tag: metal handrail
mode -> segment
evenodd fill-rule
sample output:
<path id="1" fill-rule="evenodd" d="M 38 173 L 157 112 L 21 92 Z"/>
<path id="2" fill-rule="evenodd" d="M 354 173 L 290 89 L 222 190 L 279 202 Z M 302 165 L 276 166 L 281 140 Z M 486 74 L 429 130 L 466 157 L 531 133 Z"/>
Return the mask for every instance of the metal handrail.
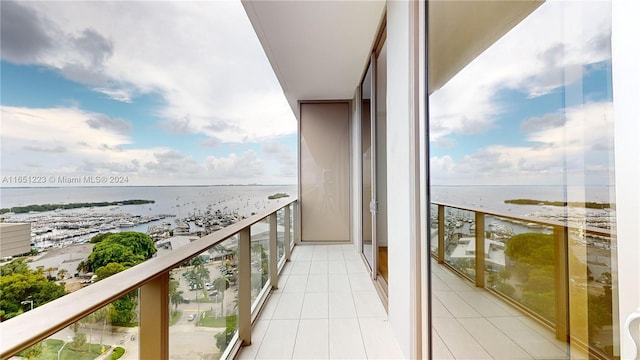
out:
<path id="1" fill-rule="evenodd" d="M 210 248 L 224 241 L 282 209 L 297 201 L 297 197 L 284 202 L 280 202 L 271 206 L 264 211 L 203 237 L 198 240 L 164 255 L 156 257 L 109 277 L 94 284 L 69 294 L 15 317 L 0 323 L 0 359 L 6 359 L 52 335 L 128 293 L 139 288 Z"/>
<path id="2" fill-rule="evenodd" d="M 495 216 L 512 220 L 516 220 L 530 222 L 555 227 L 563 227 L 572 230 L 581 230 L 581 227 L 569 224 L 565 222 L 529 217 L 520 216 L 507 213 L 503 213 L 495 210 L 487 211 L 486 209 L 469 206 L 462 206 L 441 202 L 432 202 L 430 204 L 443 206 L 460 210 L 470 211 L 480 213 L 491 216 Z M 604 236 L 614 236 L 614 232 L 609 229 L 590 227 L 584 227 L 583 230 L 589 233 Z"/>

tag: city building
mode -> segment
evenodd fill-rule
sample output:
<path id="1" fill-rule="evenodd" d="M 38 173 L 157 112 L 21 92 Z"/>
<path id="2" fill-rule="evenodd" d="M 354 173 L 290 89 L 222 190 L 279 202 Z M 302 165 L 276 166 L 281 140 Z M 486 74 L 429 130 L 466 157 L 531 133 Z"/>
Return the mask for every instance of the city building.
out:
<path id="1" fill-rule="evenodd" d="M 286 294 L 292 278 L 300 269 L 301 288 L 315 286 L 309 271 L 315 253 L 322 254 L 327 267 L 332 254 L 341 257 L 344 267 L 362 266 L 370 277 L 375 298 L 353 298 L 354 306 L 379 302 L 384 310 L 384 325 L 356 316 L 355 327 L 335 328 L 330 313 L 317 334 L 331 338 L 333 332 L 361 331 L 365 352 L 351 357 L 362 358 L 385 354 L 385 345 L 395 347 L 387 358 L 583 358 L 587 357 L 632 359 L 637 356 L 631 329 L 638 330 L 640 298 L 639 229 L 640 184 L 638 101 L 640 90 L 637 66 L 640 52 L 638 16 L 640 5 L 633 1 L 602 2 L 610 9 L 611 31 L 599 39 L 611 39 L 609 75 L 613 108 L 614 175 L 616 212 L 614 230 L 591 228 L 583 217 L 583 227 L 563 221 L 520 218 L 516 216 L 432 201 L 430 194 L 429 141 L 436 130 L 428 126 L 438 110 L 429 99 L 492 46 L 524 22 L 545 11 L 554 1 L 437 1 L 429 2 L 391 1 L 243 1 L 243 5 L 299 123 L 299 197 L 272 208 L 91 286 L 93 290 L 75 293 L 21 315 L 37 321 L 21 327 L 13 319 L 1 324 L 3 358 L 52 334 L 133 289 L 140 288 L 139 358 L 170 359 L 168 284 L 173 268 L 228 238 L 238 243 L 237 331 L 221 357 L 260 358 L 262 349 L 288 348 L 287 358 L 295 357 L 295 350 L 332 341 L 296 341 L 301 333 L 313 333 L 301 325 L 302 298 Z M 485 256 L 500 247 L 498 241 L 489 237 L 487 215 L 523 222 L 530 228 L 551 228 L 535 238 L 550 245 L 547 265 L 524 260 L 528 279 L 515 273 L 506 281 L 486 270 Z M 447 208 L 456 208 L 473 213 L 475 228 L 474 244 L 466 249 L 475 256 L 464 270 L 445 262 Z M 268 273 L 256 273 L 258 251 L 251 248 L 251 224 L 268 218 L 271 250 L 279 240 L 296 247 L 284 246 L 284 254 L 268 253 Z M 583 15 L 590 12 L 590 2 L 574 2 L 559 13 L 564 34 L 557 32 L 558 41 L 576 29 L 590 29 Z M 273 299 L 294 299 L 299 313 L 285 318 L 296 326 L 276 328 L 266 308 Z M 570 172 L 567 164 L 558 171 L 568 191 L 584 193 L 590 171 L 581 152 L 581 176 Z M 569 47 L 559 47 L 548 57 L 561 56 L 555 73 L 564 81 L 577 78 Z M 586 263 L 606 242 L 610 248 L 610 274 L 594 276 Z M 592 104 L 584 88 L 565 81 L 561 100 L 585 108 Z M 204 346 L 195 329 L 182 339 L 184 348 Z M 332 277 L 353 284 L 361 272 L 350 274 L 348 268 Z M 582 138 L 563 133 L 570 141 L 589 143 L 586 129 Z M 38 319 L 48 309 L 58 309 L 55 319 Z M 521 261 L 506 250 L 505 266 Z M 280 240 L 276 219 L 282 214 L 284 232 Z M 597 320 L 588 308 L 598 308 L 606 319 Z M 480 68 L 479 75 L 506 69 Z M 522 63 L 513 63 L 516 72 L 525 70 Z M 63 306 L 82 299 L 73 310 Z M 263 290 L 250 288 L 256 279 Z M 281 291 L 279 279 L 289 278 Z"/>
<path id="2" fill-rule="evenodd" d="M 27 253 L 31 250 L 31 224 L 13 223 L 0 223 L 0 258 L 10 257 Z"/>

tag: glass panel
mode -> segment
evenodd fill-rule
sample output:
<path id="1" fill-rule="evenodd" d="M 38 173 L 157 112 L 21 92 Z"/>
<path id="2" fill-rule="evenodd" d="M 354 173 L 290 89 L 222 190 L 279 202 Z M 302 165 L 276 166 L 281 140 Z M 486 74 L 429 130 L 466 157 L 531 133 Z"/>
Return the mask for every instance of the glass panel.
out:
<path id="1" fill-rule="evenodd" d="M 371 99 L 372 91 L 371 84 L 372 80 L 371 67 L 370 64 L 361 85 L 361 149 L 362 193 L 362 202 L 361 206 L 362 216 L 362 252 L 370 267 L 373 262 L 371 258 L 373 253 L 372 246 L 372 216 L 370 208 L 372 197 L 372 181 L 371 164 L 372 160 L 371 137 Z"/>
<path id="2" fill-rule="evenodd" d="M 251 226 L 251 289 L 252 309 L 255 301 L 269 279 L 269 221 L 267 217 L 259 222 Z"/>
<path id="3" fill-rule="evenodd" d="M 295 217 L 294 210 L 295 208 L 293 204 L 289 204 L 290 212 L 290 220 L 289 224 L 290 242 L 289 246 L 291 247 L 295 242 L 295 230 L 294 215 Z"/>
<path id="4" fill-rule="evenodd" d="M 237 328 L 237 250 L 238 236 L 236 235 L 210 248 L 181 266 L 171 271 L 169 283 L 169 296 L 171 310 L 169 334 L 170 340 L 169 349 L 170 359 L 201 358 L 206 355 L 215 358 L 222 354 Z"/>
<path id="5" fill-rule="evenodd" d="M 277 258 L 278 264 L 284 257 L 284 237 L 285 233 L 284 224 L 284 208 L 277 211 Z"/>
<path id="6" fill-rule="evenodd" d="M 95 359 L 102 355 L 129 353 L 136 357 L 139 352 L 138 333 L 138 291 L 136 290 L 126 295 L 76 322 L 37 344 L 19 353 L 18 356 L 29 359 L 58 359 L 62 360 Z"/>
<path id="7" fill-rule="evenodd" d="M 432 255 L 437 256 L 438 252 L 438 236 L 439 232 L 438 215 L 438 206 L 431 204 L 430 207 L 430 250 Z"/>
<path id="8" fill-rule="evenodd" d="M 555 277 L 556 268 L 554 261 L 555 254 L 554 245 L 553 228 L 536 222 L 525 222 L 494 216 L 485 216 L 485 268 L 488 287 L 515 301 L 551 323 L 556 324 Z"/>
<path id="9" fill-rule="evenodd" d="M 376 237 L 378 274 L 388 283 L 388 263 L 387 259 L 388 255 L 387 206 L 387 167 L 386 160 L 387 156 L 386 125 L 387 121 L 386 116 L 387 111 L 386 107 L 387 75 L 387 49 L 385 40 L 376 59 L 376 89 L 375 93 L 376 97 L 375 134 L 376 139 L 375 147 L 376 155 L 375 159 L 376 163 L 375 170 L 376 174 L 375 185 L 377 207 L 376 222 Z"/>
<path id="10" fill-rule="evenodd" d="M 611 1 L 587 2 L 546 1 L 536 9 L 523 9 L 522 15 L 532 12 L 522 20 L 508 24 L 508 12 L 501 2 L 467 2 L 438 8 L 438 19 L 429 19 L 430 44 L 461 42 L 457 36 L 473 29 L 473 37 L 486 39 L 486 50 L 478 40 L 476 47 L 448 64 L 437 64 L 438 54 L 430 52 L 430 78 L 443 80 L 429 91 L 429 134 L 431 201 L 451 205 L 445 209 L 445 260 L 468 277 L 484 278 L 487 287 L 501 295 L 490 302 L 474 302 L 472 306 L 482 316 L 515 301 L 518 311 L 502 312 L 503 322 L 489 321 L 506 325 L 508 317 L 516 317 L 530 329 L 540 319 L 553 327 L 552 331 L 533 333 L 526 339 L 517 340 L 499 326 L 505 335 L 480 345 L 491 353 L 491 343 L 515 343 L 524 353 L 510 353 L 511 357 L 598 358 L 617 359 L 619 346 L 616 307 L 612 305 L 617 301 L 616 270 L 611 251 L 615 246 L 615 204 L 611 78 Z M 491 214 L 484 217 L 484 253 L 478 253 L 459 224 L 460 212 L 452 207 Z M 476 28 L 450 23 L 451 28 L 433 25 L 442 19 L 453 19 L 463 11 L 473 13 L 481 7 L 483 12 L 494 14 L 494 20 Z M 432 265 L 434 284 L 455 292 L 457 278 L 444 274 L 445 268 Z M 474 250 L 484 263 L 484 269 L 473 269 L 472 259 L 461 261 L 461 248 Z M 455 303 L 436 295 L 436 303 L 456 317 Z M 549 346 L 526 347 L 539 334 Z M 456 338 L 443 339 L 444 345 L 454 348 Z M 509 2 L 510 6 L 525 6 L 520 2 Z M 435 333 L 443 334 L 434 321 Z M 430 222 L 436 218 L 431 206 Z M 500 28 L 507 31 L 504 35 L 494 31 Z"/>
<path id="11" fill-rule="evenodd" d="M 445 261 L 464 275 L 472 279 L 476 278 L 476 272 L 475 268 L 476 244 L 474 231 L 475 225 L 472 220 L 474 216 L 472 212 L 449 207 L 445 207 L 444 227 L 445 235 Z"/>

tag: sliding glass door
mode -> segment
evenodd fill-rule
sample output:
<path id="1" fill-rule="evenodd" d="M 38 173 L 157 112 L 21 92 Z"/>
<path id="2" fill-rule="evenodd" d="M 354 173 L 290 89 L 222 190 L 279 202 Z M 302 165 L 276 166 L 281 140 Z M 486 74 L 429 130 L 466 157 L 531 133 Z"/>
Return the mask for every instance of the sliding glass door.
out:
<path id="1" fill-rule="evenodd" d="M 388 244 L 387 227 L 386 154 L 386 46 L 383 40 L 373 54 L 361 85 L 361 122 L 360 126 L 361 132 L 362 194 L 362 252 L 371 270 L 372 277 L 377 280 L 386 293 L 388 277 L 387 254 Z"/>
<path id="2" fill-rule="evenodd" d="M 613 109 L 611 74 L 611 2 L 545 2 L 516 25 L 475 56 L 460 52 L 458 64 L 465 63 L 460 69 L 446 69 L 446 64 L 434 64 L 433 80 L 449 70 L 449 78 L 429 90 L 430 228 L 432 351 L 434 358 L 499 357 L 504 353 L 514 358 L 617 358 L 619 354 L 617 301 L 624 290 L 617 287 L 615 212 Z M 508 12 L 512 2 L 469 2 L 462 6 L 451 6 L 452 13 L 429 21 L 429 46 L 454 33 L 438 20 L 460 18 L 466 9 L 471 14 L 460 31 L 491 26 L 477 23 L 485 13 Z M 430 9 L 430 17 L 437 11 L 446 12 L 447 4 L 443 2 Z M 450 41 L 445 51 L 462 42 Z M 429 52 L 429 62 L 439 55 Z"/>

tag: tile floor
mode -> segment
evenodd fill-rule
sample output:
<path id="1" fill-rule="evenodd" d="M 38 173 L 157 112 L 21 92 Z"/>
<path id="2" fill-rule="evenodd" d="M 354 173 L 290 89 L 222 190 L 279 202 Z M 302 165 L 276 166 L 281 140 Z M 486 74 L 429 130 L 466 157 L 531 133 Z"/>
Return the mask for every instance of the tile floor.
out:
<path id="1" fill-rule="evenodd" d="M 320 245 L 316 246 L 298 246 L 294 248 L 291 261 L 287 263 L 279 279 L 279 289 L 272 293 L 253 328 L 251 345 L 242 349 L 238 356 L 239 359 L 399 359 L 404 358 L 388 323 L 386 313 L 361 258 L 351 245 Z"/>
<path id="2" fill-rule="evenodd" d="M 488 292 L 464 280 L 443 266 L 432 263 L 432 287 L 433 359 L 584 359 L 588 358 L 585 354 L 570 350 L 564 342 L 556 340 L 553 332 Z"/>
<path id="3" fill-rule="evenodd" d="M 351 245 L 296 246 L 279 279 L 279 289 L 272 293 L 253 328 L 252 345 L 243 348 L 239 354 L 238 359 L 399 359 L 403 357 L 387 321 L 387 316 L 361 258 Z M 556 339 L 551 331 L 483 289 L 477 288 L 440 265 L 434 264 L 432 278 L 433 359 L 587 359 L 583 354 L 569 353 L 568 346 Z"/>

